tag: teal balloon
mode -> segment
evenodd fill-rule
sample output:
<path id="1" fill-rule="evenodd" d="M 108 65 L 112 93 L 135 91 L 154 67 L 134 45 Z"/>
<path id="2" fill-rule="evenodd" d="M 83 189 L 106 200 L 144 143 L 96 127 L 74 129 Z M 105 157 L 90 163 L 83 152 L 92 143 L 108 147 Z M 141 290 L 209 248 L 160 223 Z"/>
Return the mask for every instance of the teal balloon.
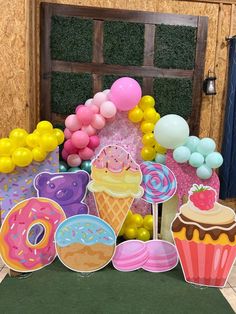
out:
<path id="1" fill-rule="evenodd" d="M 197 146 L 197 151 L 203 155 L 204 156 L 206 156 L 211 153 L 214 152 L 215 148 L 216 148 L 216 144 L 214 140 L 210 138 L 203 138 L 203 140 L 202 138 Z"/>
<path id="2" fill-rule="evenodd" d="M 60 161 L 59 164 L 59 172 L 67 172 L 68 167 L 66 163 L 62 161 Z"/>
<path id="3" fill-rule="evenodd" d="M 72 167 L 68 169 L 68 172 L 76 172 L 80 170 L 82 170 L 78 167 Z"/>
<path id="4" fill-rule="evenodd" d="M 80 166 L 80 168 L 90 174 L 91 172 L 91 161 L 90 160 L 86 160 L 82 162 Z"/>
<path id="5" fill-rule="evenodd" d="M 161 154 L 157 153 L 155 159 L 155 161 L 156 163 L 165 164 L 166 160 L 166 156 L 163 154 Z"/>
<path id="6" fill-rule="evenodd" d="M 188 161 L 190 157 L 191 153 L 191 152 L 188 147 L 182 146 L 180 146 L 176 148 L 173 152 L 173 157 L 176 162 L 180 163 L 184 163 Z"/>
<path id="7" fill-rule="evenodd" d="M 189 148 L 189 149 L 192 153 L 196 151 L 197 149 L 198 143 L 199 145 L 200 139 L 198 137 L 194 136 L 189 136 L 187 139 L 186 143 L 183 145 L 185 146 Z"/>
<path id="8" fill-rule="evenodd" d="M 197 168 L 201 166 L 204 162 L 204 158 L 201 154 L 197 152 L 193 152 L 190 157 L 189 159 L 189 163 L 192 167 L 196 167 Z"/>
<path id="9" fill-rule="evenodd" d="M 209 179 L 212 175 L 212 169 L 210 168 L 205 164 L 201 165 L 201 166 L 197 168 L 196 172 L 197 176 L 201 179 Z"/>
<path id="10" fill-rule="evenodd" d="M 221 154 L 217 152 L 214 152 L 207 155 L 206 160 L 206 165 L 211 168 L 215 169 L 220 167 L 223 163 L 223 158 Z"/>

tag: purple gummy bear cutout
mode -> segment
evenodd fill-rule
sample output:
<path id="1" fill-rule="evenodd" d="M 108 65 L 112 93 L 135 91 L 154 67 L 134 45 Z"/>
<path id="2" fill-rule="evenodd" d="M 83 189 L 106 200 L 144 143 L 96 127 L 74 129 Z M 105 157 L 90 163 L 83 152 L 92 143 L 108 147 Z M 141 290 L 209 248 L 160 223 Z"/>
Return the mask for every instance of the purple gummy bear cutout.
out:
<path id="1" fill-rule="evenodd" d="M 67 218 L 68 217 L 80 214 L 88 214 L 88 208 L 86 204 L 82 202 L 86 194 L 86 188 L 89 181 L 89 175 L 84 171 L 77 171 L 79 172 L 63 173 L 51 173 L 43 172 L 39 174 L 35 177 L 34 183 L 37 193 L 39 197 L 45 197 L 55 201 L 61 206 L 65 213 Z"/>

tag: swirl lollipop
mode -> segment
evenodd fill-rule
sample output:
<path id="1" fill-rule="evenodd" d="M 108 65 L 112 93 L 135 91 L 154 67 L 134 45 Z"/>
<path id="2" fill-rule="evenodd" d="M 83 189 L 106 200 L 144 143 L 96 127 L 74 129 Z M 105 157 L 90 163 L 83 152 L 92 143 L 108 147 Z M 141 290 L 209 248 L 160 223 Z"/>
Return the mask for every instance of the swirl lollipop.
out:
<path id="1" fill-rule="evenodd" d="M 152 204 L 153 208 L 153 238 L 156 239 L 158 238 L 158 204 L 165 202 L 171 198 L 175 194 L 177 187 L 177 182 L 175 177 L 171 170 L 167 167 L 161 164 L 151 162 L 147 161 L 140 164 L 140 166 L 143 176 L 143 178 L 141 186 L 143 187 L 144 191 L 143 199 L 147 202 Z"/>

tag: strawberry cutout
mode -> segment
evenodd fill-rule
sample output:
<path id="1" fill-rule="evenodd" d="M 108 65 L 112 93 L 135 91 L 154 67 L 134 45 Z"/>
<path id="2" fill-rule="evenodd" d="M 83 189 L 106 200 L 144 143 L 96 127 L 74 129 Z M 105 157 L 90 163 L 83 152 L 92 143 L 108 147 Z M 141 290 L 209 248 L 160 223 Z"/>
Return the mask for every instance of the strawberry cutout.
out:
<path id="1" fill-rule="evenodd" d="M 209 186 L 197 185 L 196 184 L 191 188 L 189 198 L 191 202 L 192 202 L 194 206 L 201 210 L 209 210 L 213 208 L 216 201 L 216 191 L 210 187 Z"/>

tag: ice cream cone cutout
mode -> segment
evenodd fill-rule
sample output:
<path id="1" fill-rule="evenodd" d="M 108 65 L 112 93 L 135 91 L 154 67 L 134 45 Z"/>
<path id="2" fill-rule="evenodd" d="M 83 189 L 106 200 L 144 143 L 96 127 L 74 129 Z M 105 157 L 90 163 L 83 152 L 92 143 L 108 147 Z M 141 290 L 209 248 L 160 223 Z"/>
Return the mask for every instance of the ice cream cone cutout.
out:
<path id="1" fill-rule="evenodd" d="M 128 212 L 133 202 L 134 198 L 141 198 L 143 194 L 143 188 L 141 187 L 142 177 L 142 173 L 138 164 L 137 164 L 126 150 L 119 146 L 113 145 L 105 146 L 91 163 L 91 176 L 92 180 L 88 185 L 88 190 L 92 192 L 94 196 L 98 213 L 101 218 L 111 225 L 116 235 L 118 235 Z"/>

